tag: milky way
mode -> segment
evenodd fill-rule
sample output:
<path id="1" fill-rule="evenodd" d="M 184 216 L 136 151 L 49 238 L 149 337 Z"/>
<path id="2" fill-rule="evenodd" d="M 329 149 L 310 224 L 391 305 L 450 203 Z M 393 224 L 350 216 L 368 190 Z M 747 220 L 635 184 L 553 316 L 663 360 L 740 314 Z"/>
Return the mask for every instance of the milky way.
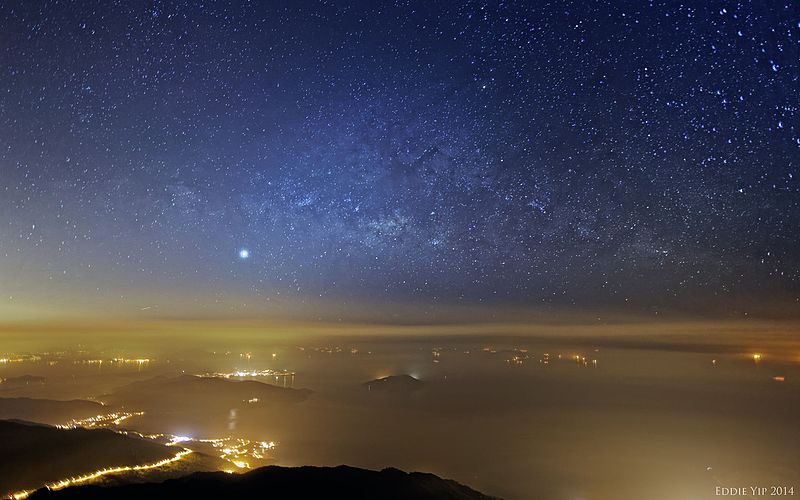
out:
<path id="1" fill-rule="evenodd" d="M 727 300 L 797 303 L 800 292 L 800 6 L 791 2 L 369 2 L 40 2 L 23 1 L 0 5 L 0 275 L 5 294 L 23 296 L 54 282 L 100 291 L 123 286 L 193 288 L 250 295 L 258 302 L 277 295 L 352 300 L 364 298 L 431 303 L 493 303 L 625 306 L 648 312 L 662 307 L 724 309 Z"/>

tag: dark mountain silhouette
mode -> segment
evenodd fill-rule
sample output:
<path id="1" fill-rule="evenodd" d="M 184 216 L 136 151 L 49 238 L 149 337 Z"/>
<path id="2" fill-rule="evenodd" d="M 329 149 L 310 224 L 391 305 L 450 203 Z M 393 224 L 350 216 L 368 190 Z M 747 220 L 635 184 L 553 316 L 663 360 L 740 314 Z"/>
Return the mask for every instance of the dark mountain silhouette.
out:
<path id="1" fill-rule="evenodd" d="M 100 404 L 95 402 L 84 400 L 70 400 L 64 401 L 58 400 L 23 398 L 0 398 L 0 419 L 14 419 L 52 424 L 62 424 L 74 419 L 81 419 L 104 413 L 110 412 Z"/>
<path id="2" fill-rule="evenodd" d="M 136 437 L 125 435 L 102 429 L 63 429 L 35 423 L 0 419 L 0 494 L 34 488 L 66 478 L 86 474 L 109 467 L 144 464 L 155 462 L 173 456 L 181 450 Z"/>
<path id="3" fill-rule="evenodd" d="M 392 393 L 409 393 L 422 388 L 426 384 L 410 375 L 402 374 L 404 375 L 394 375 L 380 378 L 367 382 L 363 384 L 368 390 L 373 391 Z"/>
<path id="4" fill-rule="evenodd" d="M 242 474 L 212 473 L 197 473 L 181 478 L 158 483 L 133 484 L 113 487 L 91 486 L 73 487 L 57 491 L 40 490 L 31 496 L 31 500 L 53 499 L 58 500 L 79 499 L 83 500 L 106 499 L 120 500 L 135 499 L 183 498 L 188 499 L 236 499 L 257 498 L 283 500 L 488 500 L 492 499 L 452 480 L 442 479 L 432 474 L 414 472 L 408 473 L 391 468 L 379 472 L 345 466 L 333 467 L 311 467 L 287 468 L 275 466 L 268 466 Z"/>
<path id="5" fill-rule="evenodd" d="M 311 394 L 310 390 L 285 388 L 250 380 L 232 380 L 219 377 L 205 377 L 190 375 L 184 375 L 176 377 L 157 377 L 123 386 L 106 397 L 107 400 L 131 407 L 163 410 L 173 408 L 184 409 L 197 405 L 207 409 L 211 406 L 219 406 L 227 409 L 254 398 L 267 403 L 294 403 L 303 401 Z"/>

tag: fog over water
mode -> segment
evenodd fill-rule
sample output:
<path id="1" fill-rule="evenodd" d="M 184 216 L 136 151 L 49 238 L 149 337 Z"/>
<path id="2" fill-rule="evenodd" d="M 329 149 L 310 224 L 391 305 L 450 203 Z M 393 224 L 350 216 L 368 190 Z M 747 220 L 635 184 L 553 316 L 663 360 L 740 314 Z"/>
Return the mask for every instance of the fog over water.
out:
<path id="1" fill-rule="evenodd" d="M 715 486 L 793 486 L 800 480 L 800 398 L 800 350 L 776 340 L 761 350 L 733 343 L 702 345 L 640 337 L 590 339 L 443 337 L 433 339 L 363 336 L 355 338 L 305 338 L 298 342 L 237 339 L 194 342 L 184 348 L 169 338 L 144 340 L 134 348 L 119 348 L 111 344 L 58 351 L 68 344 L 52 341 L 52 350 L 19 350 L 0 365 L 0 398 L 91 399 L 134 414 L 117 427 L 147 434 L 167 434 L 196 440 L 227 436 L 274 443 L 273 449 L 248 465 L 351 465 L 375 469 L 389 467 L 432 472 L 507 499 L 715 498 Z M 185 375 L 216 375 L 215 381 L 255 380 L 287 389 L 276 391 L 240 385 L 216 387 Z M 420 382 L 398 377 L 365 386 L 368 381 L 392 375 L 411 375 Z M 11 384 L 24 374 L 45 379 Z"/>

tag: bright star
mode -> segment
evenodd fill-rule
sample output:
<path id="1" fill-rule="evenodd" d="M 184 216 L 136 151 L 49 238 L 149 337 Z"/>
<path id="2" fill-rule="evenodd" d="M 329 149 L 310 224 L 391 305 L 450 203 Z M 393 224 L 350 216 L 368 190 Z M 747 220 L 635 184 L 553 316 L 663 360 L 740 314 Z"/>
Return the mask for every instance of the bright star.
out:
<path id="1" fill-rule="evenodd" d="M 247 249 L 243 249 L 239 250 L 239 255 L 240 259 L 248 259 L 250 255 L 250 251 Z"/>

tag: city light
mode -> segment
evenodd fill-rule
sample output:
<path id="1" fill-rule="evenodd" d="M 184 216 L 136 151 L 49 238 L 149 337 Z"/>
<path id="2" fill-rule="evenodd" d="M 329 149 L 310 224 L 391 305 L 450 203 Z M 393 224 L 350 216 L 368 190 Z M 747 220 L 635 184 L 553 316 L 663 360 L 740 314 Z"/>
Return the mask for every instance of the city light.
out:
<path id="1" fill-rule="evenodd" d="M 268 452 L 274 449 L 276 445 L 274 441 L 257 441 L 248 439 L 231 437 L 211 438 L 196 438 L 184 435 L 158 434 L 144 434 L 130 430 L 118 430 L 114 432 L 126 435 L 133 435 L 170 446 L 175 446 L 181 444 L 188 446 L 192 443 L 202 443 L 207 444 L 214 448 L 219 458 L 235 465 L 241 469 L 251 468 L 250 462 L 264 460 Z M 107 414 L 98 415 L 84 419 L 77 419 L 55 427 L 63 429 L 88 428 L 107 428 L 115 426 L 132 417 L 144 415 L 146 412 L 116 412 Z M 252 403 L 258 402 L 256 397 L 247 402 Z"/>
<path id="2" fill-rule="evenodd" d="M 66 424 L 55 426 L 63 429 L 84 428 L 92 428 L 105 427 L 110 425 L 117 426 L 131 417 L 144 415 L 144 412 L 113 412 L 113 413 L 97 415 L 89 418 L 72 420 Z"/>
<path id="3" fill-rule="evenodd" d="M 267 369 L 263 370 L 239 370 L 231 372 L 220 372 L 206 373 L 197 375 L 203 377 L 213 377 L 229 379 L 234 378 L 265 377 L 291 377 L 295 375 L 295 372 L 284 370 L 278 370 Z"/>
<path id="4" fill-rule="evenodd" d="M 230 437 L 218 438 L 193 438 L 185 436 L 171 436 L 168 445 L 174 445 L 178 443 L 184 443 L 187 447 L 194 443 L 202 443 L 209 444 L 216 450 L 220 458 L 233 464 L 240 469 L 247 469 L 251 467 L 250 460 L 260 461 L 265 459 L 267 453 L 275 448 L 276 444 L 271 441 L 255 441 L 247 439 Z M 160 436 L 148 436 L 152 439 Z"/>

